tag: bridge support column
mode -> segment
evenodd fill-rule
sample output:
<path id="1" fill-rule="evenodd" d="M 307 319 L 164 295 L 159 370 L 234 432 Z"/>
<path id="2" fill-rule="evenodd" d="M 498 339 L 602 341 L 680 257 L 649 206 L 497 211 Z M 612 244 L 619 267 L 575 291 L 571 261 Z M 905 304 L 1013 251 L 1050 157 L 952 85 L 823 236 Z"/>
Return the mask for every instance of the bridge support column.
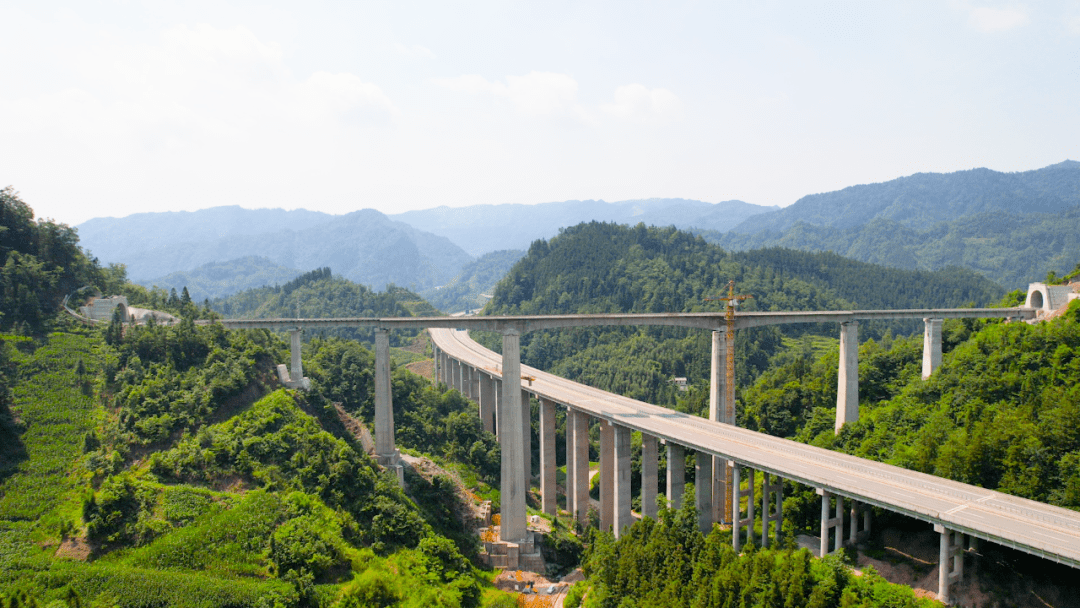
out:
<path id="1" fill-rule="evenodd" d="M 942 338 L 941 331 L 943 319 L 924 318 L 924 337 L 922 367 L 922 378 L 927 379 L 940 367 L 942 359 Z"/>
<path id="2" fill-rule="evenodd" d="M 472 399 L 479 405 L 481 398 L 481 388 L 480 390 L 481 376 L 484 375 L 480 368 L 472 367 L 470 370 L 470 377 L 471 383 L 469 388 Z"/>
<path id="3" fill-rule="evenodd" d="M 523 438 L 524 460 L 524 465 L 526 485 L 526 493 L 531 486 L 532 472 L 531 425 L 532 419 L 531 395 L 523 389 L 521 391 L 521 400 L 523 427 L 522 430 Z M 520 385 L 520 379 L 517 384 Z"/>
<path id="4" fill-rule="evenodd" d="M 835 496 L 826 490 L 820 488 L 816 491 L 822 498 L 821 506 L 820 551 L 819 557 L 822 557 L 833 551 L 839 550 L 843 541 L 843 496 L 835 495 L 836 504 L 835 510 L 831 509 L 830 501 Z M 829 542 L 830 530 L 835 530 L 834 538 L 831 552 Z"/>
<path id="5" fill-rule="evenodd" d="M 431 345 L 433 358 L 432 381 L 433 386 L 437 388 L 439 381 L 440 363 L 439 348 L 432 343 Z"/>
<path id="6" fill-rule="evenodd" d="M 303 373 L 301 351 L 301 345 L 302 329 L 295 329 L 290 331 L 291 344 L 290 353 L 291 357 L 290 364 L 290 381 L 297 384 L 302 383 Z"/>
<path id="7" fill-rule="evenodd" d="M 614 424 L 613 428 L 614 442 L 614 473 L 613 478 L 614 486 L 613 490 L 614 506 L 614 534 L 617 539 L 621 537 L 633 523 L 631 504 L 632 495 L 631 490 L 631 429 Z"/>
<path id="8" fill-rule="evenodd" d="M 398 463 L 399 455 L 395 447 L 389 348 L 389 331 L 378 327 L 375 331 L 375 428 L 376 452 L 378 461 L 382 466 L 401 468 Z M 398 470 L 400 482 L 402 472 Z"/>
<path id="9" fill-rule="evenodd" d="M 853 543 L 857 543 L 867 538 L 870 532 L 870 519 L 871 513 L 869 505 L 853 500 L 851 502 L 849 525 L 849 533 L 848 540 Z M 860 521 L 863 527 L 860 530 Z"/>
<path id="10" fill-rule="evenodd" d="M 677 510 L 682 506 L 685 484 L 685 447 L 668 441 L 666 445 L 667 451 L 667 480 L 666 495 L 669 507 Z"/>
<path id="11" fill-rule="evenodd" d="M 555 402 L 541 398 L 540 403 L 540 468 L 542 503 L 542 511 L 553 516 L 557 514 L 556 479 L 556 457 Z"/>
<path id="12" fill-rule="evenodd" d="M 726 331 L 712 331 L 710 387 L 710 401 L 709 420 L 735 425 L 734 403 L 733 399 L 734 387 L 727 387 L 726 364 L 728 353 Z M 712 468 L 713 474 L 713 520 L 725 524 L 732 523 L 732 470 L 724 458 L 714 457 Z"/>
<path id="13" fill-rule="evenodd" d="M 495 391 L 495 409 L 495 426 L 497 438 L 501 438 L 502 433 L 503 411 L 503 383 L 501 379 L 494 379 Z"/>
<path id="14" fill-rule="evenodd" d="M 583 412 L 568 408 L 567 415 L 567 433 L 568 457 L 567 463 L 568 483 L 568 508 L 573 516 L 583 525 L 588 524 L 588 513 L 590 504 L 589 495 L 589 417 Z"/>
<path id="15" fill-rule="evenodd" d="M 499 413 L 501 457 L 501 517 L 500 540 L 517 544 L 527 540 L 526 501 L 527 490 L 522 427 L 526 424 L 522 417 L 520 381 L 513 381 L 520 377 L 520 332 L 515 329 L 503 329 L 502 334 L 503 341 L 502 356 L 503 379 L 510 379 L 502 383 L 503 393 Z"/>
<path id="16" fill-rule="evenodd" d="M 484 430 L 488 432 L 494 432 L 495 381 L 489 374 L 478 372 L 479 388 L 479 414 Z"/>
<path id="17" fill-rule="evenodd" d="M 707 534 L 712 530 L 713 520 L 712 472 L 713 455 L 703 452 L 697 452 L 695 456 L 695 503 L 698 513 L 699 528 L 703 534 Z"/>
<path id="18" fill-rule="evenodd" d="M 642 438 L 641 467 L 641 516 L 656 519 L 657 515 L 658 469 L 658 443 L 657 438 L 643 433 Z"/>
<path id="19" fill-rule="evenodd" d="M 839 353 L 838 386 L 835 429 L 838 434 L 844 424 L 857 421 L 859 414 L 858 383 L 858 321 L 848 321 L 841 324 L 841 331 Z"/>
<path id="20" fill-rule="evenodd" d="M 766 548 L 770 547 L 770 524 L 774 525 L 776 546 L 782 545 L 782 537 L 783 479 L 775 475 L 775 482 L 770 481 L 774 476 L 763 470 L 762 505 L 762 547 Z"/>
<path id="21" fill-rule="evenodd" d="M 742 529 L 746 527 L 746 544 L 753 544 L 755 513 L 754 487 L 755 483 L 755 470 L 751 468 L 745 468 L 736 463 L 732 465 L 733 477 L 733 522 L 732 537 L 733 547 L 736 552 L 741 551 L 742 541 Z M 747 481 L 747 490 L 743 492 L 741 483 L 744 471 Z M 743 515 L 742 500 L 745 496 L 746 500 L 746 516 Z"/>
<path id="22" fill-rule="evenodd" d="M 615 474 L 614 429 L 610 422 L 601 419 L 600 424 L 600 501 L 601 505 L 600 514 L 600 530 L 609 532 L 615 524 L 614 509 L 614 499 L 613 495 Z"/>
<path id="23" fill-rule="evenodd" d="M 471 400 L 477 400 L 477 395 L 472 392 L 473 385 L 473 379 L 474 369 L 469 365 L 462 363 L 462 393 L 465 398 Z"/>
<path id="24" fill-rule="evenodd" d="M 963 574 L 963 559 L 964 535 L 959 532 L 945 528 L 939 524 L 935 524 L 934 529 L 940 534 L 939 553 L 939 601 L 949 605 L 949 588 L 952 582 L 962 580 Z"/>

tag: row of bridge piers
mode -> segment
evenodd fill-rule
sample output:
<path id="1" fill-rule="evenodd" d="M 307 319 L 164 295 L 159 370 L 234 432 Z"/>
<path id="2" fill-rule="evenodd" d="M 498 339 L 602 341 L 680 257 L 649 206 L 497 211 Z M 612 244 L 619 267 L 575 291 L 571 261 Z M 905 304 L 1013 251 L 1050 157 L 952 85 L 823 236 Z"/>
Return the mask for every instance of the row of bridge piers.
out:
<path id="1" fill-rule="evenodd" d="M 478 404 L 478 412 L 484 429 L 497 435 L 501 449 L 501 513 L 500 538 L 502 542 L 532 546 L 527 525 L 526 497 L 532 477 L 531 398 L 539 400 L 539 481 L 542 512 L 553 515 L 557 514 L 555 416 L 558 405 L 566 408 L 566 452 L 565 509 L 582 524 L 589 523 L 590 497 L 589 441 L 590 415 L 570 404 L 561 404 L 529 390 L 528 379 L 522 377 L 520 358 L 520 330 L 509 328 L 502 331 L 502 369 L 480 369 L 459 360 L 433 345 L 435 366 L 434 380 L 458 391 Z M 783 515 L 783 478 L 762 470 L 761 496 L 755 498 L 757 470 L 701 451 L 694 455 L 695 480 L 693 497 L 702 533 L 709 533 L 714 523 L 732 527 L 732 543 L 736 551 L 754 541 L 755 529 L 759 521 L 762 547 L 781 539 Z M 620 537 L 634 521 L 631 505 L 631 428 L 600 418 L 600 527 Z M 658 510 L 658 465 L 660 444 L 666 451 L 666 502 L 675 509 L 682 504 L 685 485 L 686 447 L 642 433 L 641 492 L 641 516 L 655 518 Z M 375 456 L 379 464 L 395 472 L 400 482 L 404 479 L 399 452 L 395 447 L 388 328 L 375 329 Z M 848 498 L 849 513 L 845 521 L 845 498 L 822 489 L 820 555 L 831 553 L 870 534 L 870 507 Z M 858 321 L 841 323 L 836 430 L 858 419 Z M 710 419 L 735 425 L 734 408 L 725 407 L 728 395 L 722 370 L 727 344 L 722 330 L 713 332 Z M 962 577 L 962 536 L 941 526 L 940 598 L 948 602 L 948 584 Z M 929 377 L 941 363 L 941 319 L 926 318 L 924 336 L 923 377 Z M 292 332 L 291 373 L 279 368 L 283 381 L 293 388 L 307 388 L 300 355 L 300 328 Z"/>

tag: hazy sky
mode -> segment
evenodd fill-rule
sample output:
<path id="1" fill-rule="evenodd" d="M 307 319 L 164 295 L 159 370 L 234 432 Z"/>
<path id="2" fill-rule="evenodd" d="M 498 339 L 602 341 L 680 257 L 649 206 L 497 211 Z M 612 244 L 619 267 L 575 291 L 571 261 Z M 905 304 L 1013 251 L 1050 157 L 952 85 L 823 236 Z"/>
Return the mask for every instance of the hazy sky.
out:
<path id="1" fill-rule="evenodd" d="M 787 205 L 804 195 L 926 171 L 945 172 L 983 166 L 1002 171 L 1028 170 L 1080 156 L 1080 2 L 913 1 L 857 2 L 403 2 L 107 1 L 47 2 L 0 2 L 0 186 L 12 184 L 39 215 L 74 224 L 99 216 L 121 216 L 145 210 L 191 210 L 214 206 L 306 208 L 339 213 L 370 207 L 389 213 L 444 205 L 665 197 Z"/>

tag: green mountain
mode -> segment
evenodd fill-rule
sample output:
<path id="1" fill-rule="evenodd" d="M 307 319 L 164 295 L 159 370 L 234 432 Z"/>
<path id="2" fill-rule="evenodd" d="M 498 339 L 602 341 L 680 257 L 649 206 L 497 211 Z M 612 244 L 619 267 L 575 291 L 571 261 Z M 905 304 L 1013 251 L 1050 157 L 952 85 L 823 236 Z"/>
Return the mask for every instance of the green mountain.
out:
<path id="1" fill-rule="evenodd" d="M 982 169 L 946 174 L 919 174 L 884 183 L 851 187 L 837 192 L 808 196 L 781 211 L 751 218 L 729 232 L 696 231 L 707 240 L 734 251 L 778 246 L 809 251 L 831 251 L 851 259 L 908 269 L 937 270 L 955 266 L 971 269 L 1010 289 L 1021 288 L 1053 271 L 1069 270 L 1080 244 L 1080 163 L 1067 161 L 1038 170 L 1008 174 Z"/>
<path id="2" fill-rule="evenodd" d="M 186 287 L 192 300 L 200 302 L 206 299 L 222 298 L 244 290 L 285 283 L 299 276 L 302 271 L 278 265 L 266 258 L 255 256 L 249 256 L 224 262 L 212 262 L 189 271 L 178 271 L 152 280 L 140 281 L 139 284 L 148 287 L 159 287 L 166 290 L 174 289 L 179 291 Z"/>
<path id="3" fill-rule="evenodd" d="M 452 312 L 481 308 L 485 305 L 498 282 L 502 279 L 514 264 L 525 255 L 525 251 L 513 250 L 491 252 L 466 265 L 458 276 L 445 285 L 421 292 L 422 296 L 433 305 L 443 311 Z"/>
<path id="4" fill-rule="evenodd" d="M 851 259 L 909 269 L 937 270 L 953 266 L 971 269 L 1010 289 L 1025 288 L 1029 282 L 1041 280 L 1050 271 L 1060 272 L 1069 269 L 1076 251 L 1080 250 L 1080 206 L 1056 213 L 1015 214 L 1004 212 L 984 213 L 941 223 L 922 231 L 904 226 L 892 220 L 876 219 L 867 224 L 845 229 L 810 225 L 801 221 L 781 233 L 766 231 L 753 234 L 725 233 L 700 233 L 706 240 L 733 250 L 778 246 L 809 251 L 831 251 Z"/>
<path id="5" fill-rule="evenodd" d="M 876 219 L 889 220 L 916 230 L 925 230 L 941 222 L 984 213 L 1055 213 L 1080 205 L 1080 162 L 1067 160 L 1038 170 L 1013 173 L 1004 173 L 982 168 L 945 174 L 921 173 L 877 184 L 852 186 L 839 191 L 805 196 L 789 206 L 776 212 L 749 218 L 731 230 L 736 233 L 753 234 L 764 231 L 784 232 L 800 221 L 806 224 L 844 229 L 867 224 Z"/>
<path id="6" fill-rule="evenodd" d="M 453 278 L 472 257 L 448 240 L 391 220 L 378 211 L 367 209 L 339 216 L 271 210 L 244 210 L 232 206 L 192 212 L 141 214 L 118 219 L 108 218 L 94 220 L 79 226 L 85 248 L 104 261 L 126 264 L 129 276 L 144 282 L 174 272 L 191 270 L 207 264 L 251 256 L 263 257 L 280 266 L 302 269 L 331 266 L 345 278 L 380 289 L 392 283 L 422 289 L 441 285 Z M 118 238 L 125 233 L 137 233 L 144 229 L 150 236 L 131 239 Z"/>
<path id="7" fill-rule="evenodd" d="M 688 233 L 669 228 L 591 223 L 568 228 L 550 241 L 537 241 L 499 284 L 484 314 L 553 314 L 619 312 L 689 312 L 719 309 L 704 298 L 725 293 L 726 282 L 735 279 L 738 292 L 753 294 L 745 310 L 804 310 L 944 307 L 985 304 L 1001 299 L 1002 288 L 962 268 L 936 272 L 902 270 L 847 260 L 834 254 L 816 254 L 776 248 L 733 254 Z M 523 362 L 601 388 L 659 404 L 676 405 L 685 399 L 688 410 L 700 410 L 709 371 L 710 338 L 706 332 L 669 328 L 584 328 L 557 332 L 531 332 L 522 337 Z M 787 339 L 808 333 L 833 337 L 837 329 L 807 325 L 753 329 L 737 334 L 739 383 L 747 383 L 765 369 Z M 921 331 L 914 323 L 867 323 L 860 327 L 861 337 Z M 680 395 L 670 381 L 675 376 L 685 377 L 698 389 Z M 499 340 L 488 336 L 485 343 L 497 349 Z"/>

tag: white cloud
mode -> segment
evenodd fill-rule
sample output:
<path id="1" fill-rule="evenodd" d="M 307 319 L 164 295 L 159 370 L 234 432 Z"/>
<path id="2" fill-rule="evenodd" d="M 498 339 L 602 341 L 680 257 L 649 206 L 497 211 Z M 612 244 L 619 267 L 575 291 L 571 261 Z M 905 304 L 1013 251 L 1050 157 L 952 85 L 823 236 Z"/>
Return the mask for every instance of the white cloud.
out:
<path id="1" fill-rule="evenodd" d="M 1070 18 L 1067 23 L 1069 29 L 1071 33 L 1076 35 L 1080 35 L 1080 16 Z"/>
<path id="2" fill-rule="evenodd" d="M 1026 8 L 1022 6 L 1013 9 L 1004 9 L 985 7 L 968 7 L 969 22 L 972 27 L 984 33 L 991 33 L 1009 30 L 1027 24 L 1029 20 Z"/>
<path id="3" fill-rule="evenodd" d="M 454 78 L 436 80 L 436 83 L 452 90 L 473 94 L 487 94 L 507 100 L 521 113 L 534 116 L 555 115 L 570 115 L 585 119 L 584 111 L 577 102 L 578 83 L 571 77 L 564 74 L 534 71 L 524 76 L 508 76 L 505 83 L 489 81 L 478 75 L 465 75 Z"/>
<path id="4" fill-rule="evenodd" d="M 394 47 L 397 52 L 407 57 L 420 58 L 435 58 L 436 56 L 431 50 L 421 45 L 415 45 L 409 46 L 399 43 L 395 43 Z"/>
<path id="5" fill-rule="evenodd" d="M 651 121 L 674 118 L 680 110 L 681 104 L 677 96 L 670 91 L 662 88 L 649 89 L 643 85 L 634 83 L 616 88 L 614 95 L 614 103 L 600 105 L 600 109 L 607 114 L 620 119 L 643 121 Z"/>

